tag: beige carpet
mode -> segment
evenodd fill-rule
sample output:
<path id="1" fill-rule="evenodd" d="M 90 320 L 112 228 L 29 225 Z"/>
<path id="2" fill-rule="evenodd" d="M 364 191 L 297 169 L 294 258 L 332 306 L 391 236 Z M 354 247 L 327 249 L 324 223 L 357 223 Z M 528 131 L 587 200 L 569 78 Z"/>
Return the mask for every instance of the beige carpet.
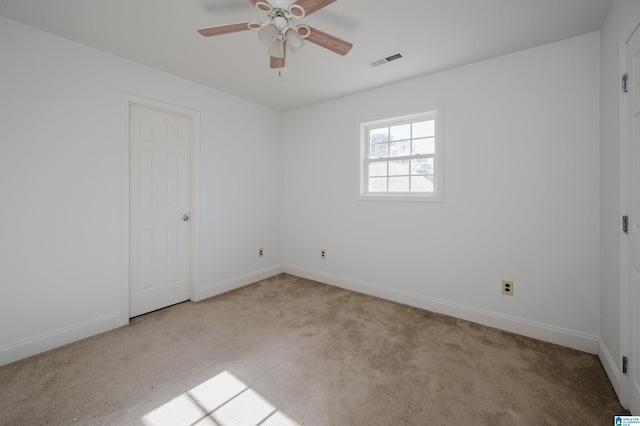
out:
<path id="1" fill-rule="evenodd" d="M 199 303 L 188 302 L 133 319 L 130 325 L 0 368 L 0 425 L 258 425 L 611 425 L 615 414 L 624 414 L 597 357 L 550 344 L 284 274 Z"/>

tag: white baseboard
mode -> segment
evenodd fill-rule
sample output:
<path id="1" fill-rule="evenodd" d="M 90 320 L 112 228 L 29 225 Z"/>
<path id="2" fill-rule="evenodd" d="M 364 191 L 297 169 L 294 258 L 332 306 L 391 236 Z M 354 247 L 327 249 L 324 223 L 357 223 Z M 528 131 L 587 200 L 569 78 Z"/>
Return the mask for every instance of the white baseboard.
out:
<path id="1" fill-rule="evenodd" d="M 605 346 L 600 344 L 597 337 L 583 334 L 465 306 L 431 298 L 413 293 L 402 291 L 292 265 L 278 265 L 209 285 L 198 290 L 192 301 L 197 301 L 218 295 L 279 274 L 283 272 L 335 286 L 462 319 L 503 330 L 595 354 L 599 354 L 603 364 L 618 395 L 622 388 L 620 375 Z M 96 319 L 0 347 L 0 365 L 4 365 L 128 324 L 128 315 L 121 313 L 114 313 Z"/>
<path id="2" fill-rule="evenodd" d="M 293 265 L 284 264 L 284 272 L 289 274 L 298 276 L 342 288 L 374 296 L 415 307 L 446 315 L 491 327 L 582 351 L 594 354 L 598 354 L 598 338 L 594 336 L 504 315 L 432 298 L 417 294 L 394 289 L 344 277 L 337 276 Z"/>
<path id="3" fill-rule="evenodd" d="M 626 379 L 619 369 L 614 359 L 611 355 L 603 341 L 599 339 L 598 344 L 598 356 L 618 398 L 622 405 L 626 408 Z"/>
<path id="4" fill-rule="evenodd" d="M 73 342 L 120 327 L 127 324 L 129 320 L 127 313 L 118 312 L 101 317 L 82 323 L 67 327 L 4 346 L 0 348 L 0 366 L 4 365 L 38 354 Z"/>
<path id="5" fill-rule="evenodd" d="M 128 324 L 129 320 L 127 313 L 120 313 L 111 314 L 82 323 L 67 327 L 4 346 L 0 348 L 0 366 L 8 364 L 70 343 L 105 332 L 124 325 Z M 205 299 L 279 274 L 283 272 L 283 265 L 276 266 L 264 269 L 207 286 L 199 290 L 192 300 L 196 301 Z"/>
<path id="6" fill-rule="evenodd" d="M 194 302 L 199 301 L 239 288 L 274 276 L 284 272 L 283 265 L 281 264 L 267 268 L 219 282 L 202 287 L 198 290 L 192 299 Z"/>

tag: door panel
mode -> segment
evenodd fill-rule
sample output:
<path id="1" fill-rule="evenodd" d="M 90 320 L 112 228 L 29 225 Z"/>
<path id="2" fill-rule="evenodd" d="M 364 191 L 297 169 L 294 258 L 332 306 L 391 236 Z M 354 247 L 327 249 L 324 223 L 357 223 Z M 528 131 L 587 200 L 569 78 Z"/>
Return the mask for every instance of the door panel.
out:
<path id="1" fill-rule="evenodd" d="M 190 162 L 191 122 L 189 118 L 141 106 L 131 105 L 130 112 L 130 316 L 135 316 L 190 299 L 189 261 L 190 233 L 189 222 L 182 219 L 189 214 L 190 200 Z"/>

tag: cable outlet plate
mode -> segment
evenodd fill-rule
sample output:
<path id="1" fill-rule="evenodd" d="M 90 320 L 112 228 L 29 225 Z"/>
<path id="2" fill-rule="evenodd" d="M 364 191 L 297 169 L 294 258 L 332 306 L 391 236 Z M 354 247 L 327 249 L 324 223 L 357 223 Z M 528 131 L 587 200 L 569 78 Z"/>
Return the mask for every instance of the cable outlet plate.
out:
<path id="1" fill-rule="evenodd" d="M 258 257 L 263 257 L 264 255 L 264 250 L 263 248 L 259 248 L 258 251 Z"/>
<path id="2" fill-rule="evenodd" d="M 514 282 L 512 281 L 506 280 L 502 280 L 502 294 L 506 295 L 513 296 L 514 288 Z"/>
<path id="3" fill-rule="evenodd" d="M 321 249 L 321 253 L 320 255 L 321 259 L 326 259 L 326 251 L 325 249 Z"/>

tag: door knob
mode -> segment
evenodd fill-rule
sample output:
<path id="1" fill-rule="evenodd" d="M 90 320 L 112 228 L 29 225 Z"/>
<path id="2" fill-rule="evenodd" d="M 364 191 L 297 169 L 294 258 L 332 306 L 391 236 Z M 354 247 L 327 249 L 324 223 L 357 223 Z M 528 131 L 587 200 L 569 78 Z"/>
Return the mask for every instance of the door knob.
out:
<path id="1" fill-rule="evenodd" d="M 188 214 L 184 214 L 182 217 L 183 222 L 184 221 L 188 221 L 190 218 Z"/>

